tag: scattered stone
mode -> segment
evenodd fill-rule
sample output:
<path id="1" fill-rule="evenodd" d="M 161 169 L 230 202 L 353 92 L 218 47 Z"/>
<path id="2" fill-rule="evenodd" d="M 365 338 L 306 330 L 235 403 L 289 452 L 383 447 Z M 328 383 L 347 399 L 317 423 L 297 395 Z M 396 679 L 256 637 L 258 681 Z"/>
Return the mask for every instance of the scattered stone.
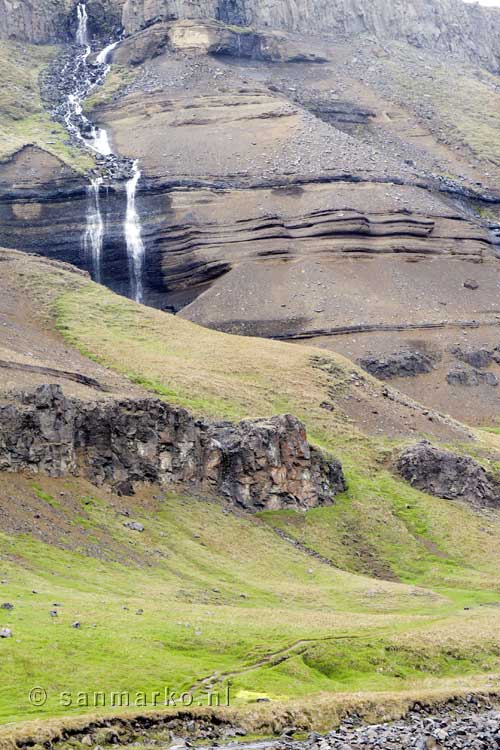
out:
<path id="1" fill-rule="evenodd" d="M 52 618 L 54 618 L 58 617 L 58 612 L 55 610 L 51 610 L 49 613 Z"/>
<path id="2" fill-rule="evenodd" d="M 11 638 L 12 636 L 12 630 L 9 628 L 2 628 L 4 629 L 0 629 L 0 638 Z"/>
<path id="3" fill-rule="evenodd" d="M 1 605 L 0 604 L 0 609 L 11 611 L 14 609 L 14 605 L 13 604 L 9 602 L 6 602 Z"/>
<path id="4" fill-rule="evenodd" d="M 81 627 L 81 623 L 79 621 L 75 621 L 77 622 L 72 623 L 71 627 L 75 629 L 80 629 Z"/>
<path id="5" fill-rule="evenodd" d="M 330 402 L 324 401 L 320 404 L 320 408 L 330 412 L 333 412 L 335 408 L 334 405 Z"/>
<path id="6" fill-rule="evenodd" d="M 123 525 L 131 530 L 139 532 L 144 532 L 144 527 L 141 523 L 137 522 L 130 521 L 128 522 L 124 522 L 124 524 Z"/>
<path id="7" fill-rule="evenodd" d="M 475 280 L 469 279 L 464 282 L 463 286 L 467 289 L 471 290 L 475 290 L 479 289 L 479 283 Z"/>

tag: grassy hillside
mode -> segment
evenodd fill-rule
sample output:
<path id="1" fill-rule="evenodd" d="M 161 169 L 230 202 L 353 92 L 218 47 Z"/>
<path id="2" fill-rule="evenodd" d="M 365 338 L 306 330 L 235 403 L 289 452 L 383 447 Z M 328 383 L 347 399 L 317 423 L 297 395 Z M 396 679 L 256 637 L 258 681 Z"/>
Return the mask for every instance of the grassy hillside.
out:
<path id="1" fill-rule="evenodd" d="M 127 501 L 80 481 L 0 476 L 0 501 L 4 522 L 0 541 L 2 598 L 15 604 L 13 612 L 3 611 L 0 626 L 12 626 L 14 637 L 1 642 L 3 675 L 0 690 L 0 716 L 3 721 L 58 714 L 90 713 L 93 705 L 60 705 L 60 692 L 121 691 L 192 690 L 201 703 L 204 677 L 223 692 L 229 678 L 232 705 L 244 705 L 264 696 L 276 702 L 303 698 L 307 707 L 320 694 L 453 690 L 470 687 L 494 688 L 498 683 L 500 640 L 497 624 L 500 595 L 498 536 L 500 519 L 498 512 L 477 512 L 462 504 L 438 500 L 413 490 L 391 474 L 387 458 L 402 439 L 363 434 L 363 418 L 346 417 L 344 406 L 359 396 L 352 378 L 358 371 L 346 359 L 326 354 L 328 368 L 317 366 L 315 349 L 218 333 L 123 299 L 77 275 L 42 261 L 22 258 L 14 282 L 25 287 L 50 326 L 55 325 L 72 345 L 164 398 L 203 415 L 234 418 L 292 411 L 306 422 L 311 438 L 344 461 L 350 489 L 332 507 L 301 514 L 282 512 L 253 517 L 231 513 L 223 504 L 150 489 Z M 498 435 L 484 432 L 473 448 L 486 461 L 498 447 Z M 31 708 L 26 696 L 35 684 L 48 690 L 47 704 Z M 145 526 L 143 534 L 124 528 L 124 512 Z M 380 385 L 368 379 L 363 398 L 374 398 Z M 335 405 L 332 412 L 320 407 L 327 395 Z M 300 547 L 279 536 L 276 530 L 303 543 Z M 311 556 L 307 549 L 321 552 L 322 561 Z M 99 711 L 118 712 L 109 705 Z"/>
<path id="2" fill-rule="evenodd" d="M 42 72 L 50 63 L 57 53 L 57 48 L 0 40 L 0 162 L 27 144 L 35 144 L 46 151 L 58 157 L 75 168 L 83 170 L 91 166 L 91 159 L 68 144 L 68 134 L 61 124 L 54 122 L 41 102 L 39 79 Z"/>
<path id="3" fill-rule="evenodd" d="M 0 623 L 13 629 L 14 638 L 2 642 L 2 684 L 0 690 L 0 718 L 4 721 L 47 715 L 90 713 L 94 692 L 130 691 L 132 697 L 168 686 L 177 693 L 194 688 L 201 679 L 214 674 L 213 688 L 225 696 L 225 672 L 231 676 L 231 705 L 236 706 L 264 696 L 283 701 L 328 692 L 423 690 L 457 685 L 457 676 L 488 685 L 500 654 L 495 609 L 476 603 L 494 599 L 493 593 L 468 597 L 478 606 L 465 612 L 462 603 L 427 589 L 353 575 L 310 558 L 281 539 L 257 519 L 229 514 L 224 506 L 170 493 L 158 496 L 146 491 L 132 501 L 116 498 L 79 481 L 38 479 L 36 484 L 21 478 L 3 477 L 1 482 L 2 508 L 7 497 L 21 501 L 40 517 L 20 533 L 2 532 L 0 540 L 3 599 L 16 605 L 12 612 L 3 612 Z M 34 685 L 47 690 L 47 703 L 41 707 L 31 706 L 27 696 Z M 142 535 L 123 527 L 123 509 L 146 527 Z M 206 700 L 201 686 L 194 693 L 196 706 Z M 71 693 L 71 706 L 61 700 L 61 692 Z M 89 702 L 78 698 L 79 692 L 90 695 Z M 99 712 L 113 710 L 109 704 Z M 78 620 L 80 629 L 70 627 Z"/>

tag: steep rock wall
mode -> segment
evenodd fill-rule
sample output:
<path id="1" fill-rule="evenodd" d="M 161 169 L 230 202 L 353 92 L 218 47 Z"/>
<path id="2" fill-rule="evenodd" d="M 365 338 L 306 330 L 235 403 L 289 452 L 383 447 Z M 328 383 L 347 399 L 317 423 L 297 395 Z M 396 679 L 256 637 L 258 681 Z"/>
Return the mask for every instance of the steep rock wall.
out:
<path id="1" fill-rule="evenodd" d="M 250 510 L 311 507 L 331 503 L 334 495 L 346 488 L 341 465 L 335 461 L 328 461 L 307 442 L 304 426 L 294 417 L 287 415 L 264 420 L 209 424 L 196 420 L 183 409 L 172 407 L 157 399 L 87 402 L 66 398 L 58 385 L 44 385 L 29 393 L 20 394 L 15 401 L 0 407 L 0 470 L 43 472 L 53 476 L 82 475 L 99 485 L 107 482 L 124 494 L 132 494 L 134 482 L 176 483 L 221 494 L 240 506 Z"/>
<path id="2" fill-rule="evenodd" d="M 0 39 L 11 39 L 39 44 L 66 41 L 73 37 L 76 23 L 76 7 L 78 0 L 0 0 Z M 120 24 L 123 0 L 88 0 L 87 4 L 89 15 L 91 33 L 107 35 L 112 28 Z"/>
<path id="3" fill-rule="evenodd" d="M 0 0 L 0 38 L 11 39 L 40 43 L 64 39 L 67 35 L 68 28 L 67 17 L 70 6 L 69 0 Z"/>
<path id="4" fill-rule="evenodd" d="M 126 34 L 131 34 L 160 19 L 217 19 L 229 24 L 316 34 L 351 34 L 369 33 L 380 39 L 400 39 L 422 47 L 465 55 L 495 71 L 500 69 L 500 11 L 466 3 L 461 0 L 390 0 L 259 0 L 118 0 L 89 0 L 88 7 L 91 26 L 93 21 L 101 27 L 107 21 L 109 26 L 115 25 L 120 17 Z M 76 0 L 0 0 L 0 38 L 11 38 L 38 43 L 44 43 L 68 39 L 74 19 Z"/>
<path id="5" fill-rule="evenodd" d="M 126 33 L 133 33 L 155 20 L 169 18 L 217 18 L 229 23 L 314 34 L 339 33 L 347 35 L 369 33 L 380 39 L 400 39 L 422 47 L 466 55 L 494 70 L 500 69 L 500 11 L 467 4 L 460 0 L 390 0 L 284 0 L 202 0 L 194 4 L 191 0 L 125 0 L 123 11 L 123 23 Z"/>

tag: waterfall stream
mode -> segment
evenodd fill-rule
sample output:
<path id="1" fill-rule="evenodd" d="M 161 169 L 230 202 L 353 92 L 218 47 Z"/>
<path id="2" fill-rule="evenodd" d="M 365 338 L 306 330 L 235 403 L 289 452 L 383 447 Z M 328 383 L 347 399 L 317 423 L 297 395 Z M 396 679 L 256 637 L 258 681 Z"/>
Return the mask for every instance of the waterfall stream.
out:
<path id="1" fill-rule="evenodd" d="M 87 221 L 83 242 L 85 252 L 90 261 L 92 272 L 92 278 L 99 283 L 101 282 L 101 263 L 104 234 L 104 224 L 100 208 L 100 188 L 103 182 L 102 178 L 92 178 L 87 190 L 88 198 Z"/>
<path id="2" fill-rule="evenodd" d="M 127 195 L 127 207 L 124 227 L 127 249 L 127 255 L 129 259 L 130 274 L 132 281 L 132 290 L 133 298 L 138 302 L 143 302 L 143 269 L 145 249 L 141 234 L 141 225 L 139 216 L 136 207 L 136 196 L 137 188 L 141 175 L 137 160 L 133 165 L 133 176 L 127 183 L 126 189 Z"/>
<path id="3" fill-rule="evenodd" d="M 77 7 L 78 29 L 77 27 L 76 41 L 79 46 L 88 46 L 88 16 L 85 3 L 79 3 Z"/>
<path id="4" fill-rule="evenodd" d="M 127 202 L 123 230 L 128 266 L 130 296 L 140 303 L 143 299 L 143 274 L 145 247 L 142 238 L 141 222 L 136 206 L 136 194 L 141 175 L 137 161 L 131 162 L 114 154 L 107 131 L 97 126 L 86 117 L 83 108 L 84 101 L 96 87 L 102 84 L 111 68 L 108 62 L 111 54 L 120 41 L 110 43 L 96 55 L 93 62 L 89 62 L 92 50 L 89 34 L 89 20 L 86 4 L 80 1 L 77 6 L 77 27 L 75 37 L 76 50 L 63 69 L 63 76 L 69 83 L 64 100 L 56 112 L 73 138 L 84 148 L 98 155 L 101 162 L 121 166 L 120 172 L 129 175 L 126 185 Z M 102 260 L 106 228 L 101 209 L 100 192 L 105 180 L 102 176 L 92 176 L 87 191 L 87 207 L 86 226 L 82 238 L 82 246 L 93 279 L 99 283 L 102 278 Z"/>

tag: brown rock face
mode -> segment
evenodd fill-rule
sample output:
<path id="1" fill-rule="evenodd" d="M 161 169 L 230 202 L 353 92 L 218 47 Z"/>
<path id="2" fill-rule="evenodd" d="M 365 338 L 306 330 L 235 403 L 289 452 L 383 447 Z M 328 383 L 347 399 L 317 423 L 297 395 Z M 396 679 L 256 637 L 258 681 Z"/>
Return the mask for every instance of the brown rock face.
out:
<path id="1" fill-rule="evenodd" d="M 273 62 L 324 62 L 325 58 L 306 45 L 293 41 L 286 35 L 277 31 L 257 32 L 245 28 L 231 27 L 217 21 L 203 21 L 181 20 L 172 23 L 158 22 L 125 39 L 114 56 L 114 61 L 120 64 L 139 64 L 150 58 L 160 55 L 168 48 L 185 53 L 204 55 L 209 54 Z"/>
<path id="2" fill-rule="evenodd" d="M 307 508 L 331 503 L 335 494 L 346 489 L 341 465 L 336 461 L 328 461 L 308 443 L 303 425 L 293 416 L 280 416 L 265 420 L 209 424 L 196 420 L 184 410 L 170 406 L 157 399 L 87 402 L 66 398 L 58 385 L 40 386 L 34 393 L 20 394 L 18 401 L 0 408 L 0 470 L 44 472 L 52 476 L 80 475 L 99 485 L 106 483 L 125 494 L 132 494 L 134 482 L 176 483 L 224 495 L 239 506 L 251 510 L 290 508 Z"/>
<path id="3" fill-rule="evenodd" d="M 476 505 L 487 506 L 500 504 L 500 486 L 496 480 L 489 476 L 482 466 L 468 456 L 463 456 L 439 449 L 426 442 L 421 442 L 405 450 L 400 456 L 396 465 L 398 472 L 413 486 L 430 494 L 447 499 L 461 499 Z"/>

